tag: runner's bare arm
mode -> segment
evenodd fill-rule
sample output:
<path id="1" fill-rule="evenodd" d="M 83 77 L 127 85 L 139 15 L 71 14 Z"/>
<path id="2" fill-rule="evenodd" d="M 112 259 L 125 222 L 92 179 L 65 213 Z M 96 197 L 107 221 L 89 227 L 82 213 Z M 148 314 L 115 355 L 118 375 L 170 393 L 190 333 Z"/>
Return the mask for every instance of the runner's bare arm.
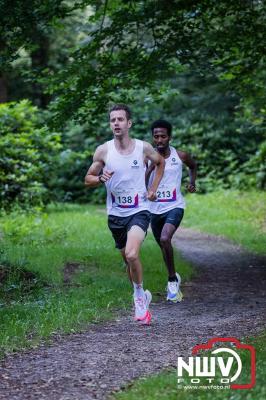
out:
<path id="1" fill-rule="evenodd" d="M 189 173 L 190 181 L 188 185 L 187 186 L 188 191 L 191 193 L 197 192 L 196 191 L 196 187 L 195 183 L 197 174 L 197 164 L 189 154 L 185 152 L 176 150 L 179 156 L 182 161 L 189 169 Z"/>
<path id="2" fill-rule="evenodd" d="M 150 164 L 149 166 L 147 163 L 146 167 L 145 178 L 145 183 L 147 189 L 148 187 L 150 176 L 155 167 L 155 164 L 151 163 Z"/>
<path id="3" fill-rule="evenodd" d="M 88 187 L 94 187 L 99 186 L 99 185 L 104 183 L 110 179 L 113 174 L 113 172 L 108 171 L 104 171 L 101 175 L 101 171 L 103 170 L 105 163 L 107 151 L 107 146 L 108 145 L 104 144 L 97 147 L 93 157 L 93 162 L 88 170 L 86 175 L 85 178 L 85 185 Z"/>
<path id="4" fill-rule="evenodd" d="M 151 186 L 148 190 L 148 193 L 147 198 L 151 201 L 155 201 L 156 199 L 156 192 L 159 184 L 162 178 L 164 172 L 165 162 L 164 158 L 157 152 L 154 149 L 148 142 L 144 142 L 144 152 L 145 158 L 146 158 L 152 162 L 155 166 L 155 173 L 153 181 Z"/>

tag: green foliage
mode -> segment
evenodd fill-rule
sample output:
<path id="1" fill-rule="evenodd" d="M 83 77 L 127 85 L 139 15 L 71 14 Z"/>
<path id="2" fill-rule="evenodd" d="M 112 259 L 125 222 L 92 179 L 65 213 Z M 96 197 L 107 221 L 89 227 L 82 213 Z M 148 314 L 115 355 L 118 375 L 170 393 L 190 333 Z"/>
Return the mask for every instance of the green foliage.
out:
<path id="1" fill-rule="evenodd" d="M 63 18 L 64 13 L 53 16 L 53 20 L 49 23 L 49 14 L 46 15 L 48 19 L 46 23 L 39 23 L 31 27 L 33 33 L 27 32 L 29 43 L 25 42 L 23 48 L 20 48 L 16 55 L 15 60 L 10 64 L 8 69 L 4 74 L 7 87 L 8 97 L 8 101 L 17 101 L 21 99 L 27 98 L 32 101 L 35 105 L 44 106 L 43 100 L 50 101 L 50 96 L 44 94 L 47 85 L 46 80 L 48 73 L 53 74 L 63 69 L 68 64 L 70 53 L 88 34 L 90 26 L 86 26 L 88 10 L 83 10 L 75 9 L 67 17 Z M 31 16 L 28 10 L 29 15 L 25 23 L 29 25 Z M 48 12 L 52 14 L 56 11 L 50 8 Z M 43 11 L 49 5 L 47 2 L 43 7 Z"/>
<path id="2" fill-rule="evenodd" d="M 0 62 L 1 70 L 4 68 L 8 68 L 9 63 L 17 56 L 18 51 L 21 47 L 28 48 L 32 47 L 37 35 L 42 32 L 47 32 L 49 26 L 56 22 L 56 19 L 66 16 L 73 7 L 68 6 L 66 1 L 60 0 L 48 0 L 40 2 L 39 0 L 25 0 L 23 3 L 19 0 L 14 0 L 11 2 L 7 0 L 0 0 L 0 9 L 3 11 L 0 18 L 1 34 L 1 55 Z"/>
<path id="3" fill-rule="evenodd" d="M 162 1 L 156 2 L 150 1 L 119 1 L 97 2 L 97 8 L 94 1 L 85 3 L 92 5 L 92 12 L 88 22 L 93 28 L 88 38 L 72 55 L 72 62 L 56 76 L 50 89 L 58 95 L 53 107 L 63 118 L 74 116 L 83 122 L 89 119 L 91 113 L 96 114 L 102 112 L 110 101 L 114 101 L 118 94 L 129 102 L 128 89 L 148 87 L 158 93 L 157 80 L 169 81 L 185 68 L 195 69 L 202 74 L 211 74 L 224 81 L 229 90 L 233 88 L 242 96 L 249 94 L 249 100 L 254 108 L 254 112 L 259 114 L 264 95 L 263 89 L 265 57 L 262 37 L 265 35 L 265 3 L 260 1 L 229 0 L 220 2 L 209 0 L 201 2 L 195 1 L 186 2 L 172 1 L 166 4 Z"/>
<path id="4" fill-rule="evenodd" d="M 204 75 L 210 73 L 226 83 L 229 89 L 233 88 L 242 98 L 243 113 L 247 109 L 252 112 L 251 120 L 262 120 L 265 101 L 265 56 L 263 39 L 265 35 L 265 2 L 246 0 L 229 0 L 218 2 L 214 0 L 181 2 L 176 0 L 166 2 L 149 0 L 141 1 L 98 1 L 92 0 L 69 2 L 60 0 L 34 1 L 28 7 L 27 2 L 22 8 L 19 1 L 11 2 L 1 0 L 1 8 L 5 10 L 0 19 L 3 30 L 1 52 L 4 66 L 17 55 L 19 48 L 23 47 L 33 53 L 42 50 L 42 44 L 49 42 L 48 46 L 49 62 L 37 61 L 44 67 L 50 94 L 57 94 L 53 107 L 56 118 L 62 122 L 75 116 L 82 123 L 105 109 L 109 101 L 115 101 L 117 95 L 129 101 L 128 89 L 148 87 L 158 93 L 157 80 L 170 80 L 186 68 L 192 68 Z M 85 19 L 79 19 L 79 25 L 76 18 L 80 10 L 84 11 Z"/>
<path id="5" fill-rule="evenodd" d="M 2 0 L 0 4 L 5 11 L 0 18 L 3 27 L 2 44 L 0 48 L 3 66 L 9 67 L 11 61 L 15 60 L 5 73 L 3 81 L 7 81 L 10 99 L 27 98 L 44 107 L 52 98 L 50 126 L 57 124 L 63 132 L 63 147 L 58 159 L 57 176 L 52 176 L 48 183 L 51 196 L 60 201 L 104 201 L 104 188 L 87 191 L 82 184 L 96 146 L 111 137 L 105 113 L 108 105 L 113 102 L 126 102 L 133 105 L 134 118 L 133 136 L 150 141 L 149 128 L 151 121 L 162 115 L 174 124 L 173 145 L 192 153 L 199 164 L 199 188 L 202 193 L 221 187 L 254 188 L 265 189 L 264 149 L 265 131 L 265 55 L 263 38 L 265 34 L 265 2 L 248 0 L 204 1 L 124 1 L 120 0 L 98 1 L 93 0 L 66 2 L 60 0 L 34 1 L 28 6 L 28 1 L 21 7 L 20 1 L 10 2 Z M 43 185 L 34 183 L 34 197 L 45 198 L 48 194 Z M 12 197 L 6 202 L 14 202 Z M 74 126 L 73 119 L 79 123 Z"/>
<path id="6" fill-rule="evenodd" d="M 0 206 L 3 208 L 9 208 L 15 204 L 26 206 L 38 206 L 50 200 L 50 195 L 48 191 L 49 182 L 56 169 L 56 156 L 60 148 L 60 136 L 55 133 L 51 133 L 46 126 L 39 127 L 37 108 L 32 106 L 27 100 L 16 103 L 0 104 L 0 151 L 1 155 L 0 162 L 1 167 L 0 172 L 0 182 L 1 186 L 0 199 Z"/>
<path id="7" fill-rule="evenodd" d="M 92 157 L 95 150 L 100 141 L 107 137 L 105 133 L 102 138 L 100 134 L 106 125 L 106 117 L 102 123 L 95 126 L 93 126 L 93 121 L 89 124 L 80 125 L 70 122 L 66 127 L 62 135 L 62 150 L 59 154 L 58 161 L 58 168 L 57 173 L 54 178 L 50 183 L 50 187 L 53 193 L 53 197 L 58 201 L 70 202 L 77 201 L 81 203 L 91 201 L 97 203 L 103 203 L 105 200 L 105 190 L 103 186 L 89 191 L 84 184 L 84 179 L 89 166 L 92 162 Z M 109 133 L 105 128 L 105 132 Z"/>
<path id="8" fill-rule="evenodd" d="M 266 189 L 266 140 L 260 144 L 258 148 L 248 161 L 247 161 L 240 167 L 240 171 L 236 176 L 231 177 L 232 185 L 237 187 L 241 189 L 242 188 L 252 188 L 256 187 L 259 189 Z"/>
<path id="9" fill-rule="evenodd" d="M 86 190 L 84 183 L 84 179 L 89 163 L 93 160 L 88 155 L 86 151 L 75 152 L 69 148 L 65 148 L 67 149 L 63 151 L 59 154 L 58 165 L 58 170 L 56 175 L 50 183 L 51 190 L 53 191 L 54 197 L 57 201 L 66 202 L 77 201 L 81 202 L 88 201 L 88 190 Z"/>

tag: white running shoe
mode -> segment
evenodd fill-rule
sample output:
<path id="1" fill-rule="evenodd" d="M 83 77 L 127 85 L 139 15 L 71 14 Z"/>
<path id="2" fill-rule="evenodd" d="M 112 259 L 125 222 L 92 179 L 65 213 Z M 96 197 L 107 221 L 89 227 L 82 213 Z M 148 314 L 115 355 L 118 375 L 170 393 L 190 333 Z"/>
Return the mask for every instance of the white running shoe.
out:
<path id="1" fill-rule="evenodd" d="M 170 301 L 174 303 L 181 302 L 183 298 L 183 295 L 180 289 L 181 279 L 180 275 L 177 272 L 176 274 L 178 281 L 170 282 L 168 280 L 167 291 L 167 301 Z"/>
<path id="2" fill-rule="evenodd" d="M 149 305 L 151 301 L 152 297 L 152 296 L 149 290 L 145 290 L 145 297 L 134 297 L 135 311 L 135 316 L 133 320 L 138 321 L 142 324 L 149 324 L 151 320 L 151 314 L 149 310 Z"/>

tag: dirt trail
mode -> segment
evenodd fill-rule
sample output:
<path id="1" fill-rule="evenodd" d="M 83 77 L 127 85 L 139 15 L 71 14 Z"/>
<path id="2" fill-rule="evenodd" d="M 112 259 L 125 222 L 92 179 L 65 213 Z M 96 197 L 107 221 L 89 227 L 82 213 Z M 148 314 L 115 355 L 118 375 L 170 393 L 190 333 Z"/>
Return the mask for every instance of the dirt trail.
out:
<path id="1" fill-rule="evenodd" d="M 239 247 L 224 239 L 202 234 L 189 230 L 180 229 L 174 240 L 176 247 L 181 250 L 183 256 L 194 264 L 198 271 L 197 277 L 183 287 L 185 301 L 176 305 L 169 305 L 162 301 L 152 305 L 153 323 L 149 327 L 138 326 L 126 315 L 115 321 L 91 327 L 86 333 L 66 336 L 50 346 L 42 346 L 37 349 L 7 357 L 0 365 L 0 399 L 11 400 L 45 399 L 54 400 L 78 400 L 105 399 L 110 391 L 117 390 L 136 378 L 156 372 L 168 366 L 175 366 L 178 355 L 187 355 L 195 344 L 202 343 L 215 336 L 234 336 L 238 338 L 258 333 L 265 327 L 266 317 L 265 285 L 266 277 L 266 258 L 255 256 L 244 251 Z"/>

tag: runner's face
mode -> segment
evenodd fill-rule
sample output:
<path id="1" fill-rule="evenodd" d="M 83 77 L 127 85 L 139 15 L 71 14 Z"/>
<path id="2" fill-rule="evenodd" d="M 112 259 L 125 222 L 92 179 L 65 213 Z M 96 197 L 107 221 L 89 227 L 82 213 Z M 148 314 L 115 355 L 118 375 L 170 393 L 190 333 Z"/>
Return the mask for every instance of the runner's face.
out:
<path id="1" fill-rule="evenodd" d="M 128 131 L 132 124 L 131 120 L 127 120 L 127 118 L 125 110 L 115 110 L 110 113 L 110 126 L 113 132 L 113 133 L 116 137 L 120 137 L 128 133 Z"/>
<path id="2" fill-rule="evenodd" d="M 154 128 L 153 133 L 153 141 L 155 146 L 159 152 L 163 152 L 167 150 L 169 148 L 170 136 L 169 136 L 166 128 L 162 128 L 158 127 L 160 128 Z"/>

